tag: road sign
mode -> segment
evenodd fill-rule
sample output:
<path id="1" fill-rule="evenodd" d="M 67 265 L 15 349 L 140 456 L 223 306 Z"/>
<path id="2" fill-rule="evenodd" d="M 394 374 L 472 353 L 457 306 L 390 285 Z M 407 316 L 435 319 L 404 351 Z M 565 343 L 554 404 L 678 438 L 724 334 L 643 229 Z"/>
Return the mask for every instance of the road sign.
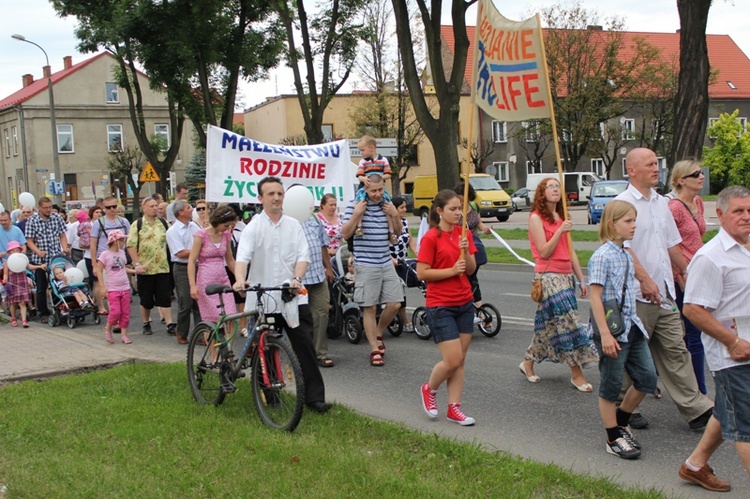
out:
<path id="1" fill-rule="evenodd" d="M 47 173 L 50 171 L 47 169 L 36 169 L 36 172 L 39 173 Z"/>
<path id="2" fill-rule="evenodd" d="M 65 185 L 64 181 L 49 181 L 46 185 L 46 189 L 45 189 L 48 194 L 55 195 L 61 195 L 65 193 Z"/>
<path id="3" fill-rule="evenodd" d="M 382 155 L 388 157 L 393 157 L 398 154 L 397 145 L 397 140 L 394 138 L 376 138 L 377 152 Z M 360 139 L 347 139 L 350 151 L 350 156 L 353 158 L 361 158 L 362 156 L 357 146 Z"/>
<path id="4" fill-rule="evenodd" d="M 147 162 L 142 173 L 139 178 L 139 183 L 152 182 L 156 182 L 160 181 L 160 178 L 152 164 L 149 162 Z"/>

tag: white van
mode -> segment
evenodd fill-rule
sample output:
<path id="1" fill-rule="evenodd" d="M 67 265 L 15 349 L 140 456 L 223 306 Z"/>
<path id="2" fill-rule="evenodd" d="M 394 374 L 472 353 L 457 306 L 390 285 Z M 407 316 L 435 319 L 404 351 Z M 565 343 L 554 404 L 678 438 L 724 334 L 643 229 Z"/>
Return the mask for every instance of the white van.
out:
<path id="1" fill-rule="evenodd" d="M 565 190 L 569 204 L 585 204 L 590 194 L 592 185 L 597 181 L 602 180 L 597 176 L 590 172 L 564 172 L 565 186 Z M 534 194 L 539 183 L 546 178 L 552 178 L 559 179 L 558 173 L 536 173 L 534 174 L 528 174 L 526 188 L 528 189 L 530 202 L 533 202 Z"/>

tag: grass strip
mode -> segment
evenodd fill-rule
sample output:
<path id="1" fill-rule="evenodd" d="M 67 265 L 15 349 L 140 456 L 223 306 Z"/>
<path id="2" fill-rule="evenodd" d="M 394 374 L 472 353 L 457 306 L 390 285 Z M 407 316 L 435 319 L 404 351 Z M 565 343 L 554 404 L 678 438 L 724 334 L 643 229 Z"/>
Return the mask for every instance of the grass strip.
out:
<path id="1" fill-rule="evenodd" d="M 557 467 L 516 458 L 504 452 L 487 452 L 475 444 L 458 442 L 430 434 L 423 434 L 400 425 L 365 418 L 339 405 L 323 416 L 306 411 L 295 434 L 273 431 L 262 425 L 253 409 L 247 388 L 229 397 L 221 407 L 199 406 L 189 394 L 184 365 L 130 364 L 107 370 L 66 376 L 42 382 L 31 381 L 0 388 L 0 483 L 8 486 L 7 497 L 249 497 L 258 494 L 269 497 L 611 497 L 624 498 L 661 497 L 657 491 L 626 490 L 609 481 L 571 474 Z"/>

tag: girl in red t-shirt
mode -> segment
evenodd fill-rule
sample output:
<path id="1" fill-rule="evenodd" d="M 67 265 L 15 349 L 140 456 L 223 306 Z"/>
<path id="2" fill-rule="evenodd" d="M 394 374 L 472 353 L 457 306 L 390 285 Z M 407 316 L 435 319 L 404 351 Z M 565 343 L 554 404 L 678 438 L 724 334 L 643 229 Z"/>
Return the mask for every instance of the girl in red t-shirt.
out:
<path id="1" fill-rule="evenodd" d="M 446 380 L 448 387 L 448 404 L 447 419 L 463 426 L 474 425 L 475 419 L 464 415 L 460 408 L 463 385 L 465 360 L 473 329 L 473 296 L 468 277 L 476 268 L 475 254 L 476 250 L 472 238 L 467 238 L 457 224 L 461 216 L 462 204 L 458 195 L 452 190 L 440 190 L 433 201 L 429 219 L 431 228 L 421 240 L 417 263 L 418 278 L 427 282 L 426 306 L 428 319 L 431 331 L 442 357 L 432 370 L 429 380 L 421 388 L 423 408 L 429 417 L 435 419 L 438 414 L 436 399 L 437 389 Z"/>

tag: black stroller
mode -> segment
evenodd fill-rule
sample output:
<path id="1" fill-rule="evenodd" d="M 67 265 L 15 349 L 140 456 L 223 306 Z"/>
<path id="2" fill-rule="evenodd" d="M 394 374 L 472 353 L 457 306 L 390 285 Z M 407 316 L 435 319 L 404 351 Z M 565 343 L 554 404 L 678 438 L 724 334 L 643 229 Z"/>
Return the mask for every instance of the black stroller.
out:
<path id="1" fill-rule="evenodd" d="M 328 331 L 329 338 L 338 338 L 341 334 L 345 334 L 348 341 L 357 345 L 361 340 L 363 331 L 361 314 L 359 308 L 353 299 L 354 285 L 354 280 L 347 276 L 348 268 L 346 261 L 348 257 L 348 251 L 342 247 L 331 260 L 335 278 L 330 289 L 330 296 L 331 310 L 329 314 Z"/>

